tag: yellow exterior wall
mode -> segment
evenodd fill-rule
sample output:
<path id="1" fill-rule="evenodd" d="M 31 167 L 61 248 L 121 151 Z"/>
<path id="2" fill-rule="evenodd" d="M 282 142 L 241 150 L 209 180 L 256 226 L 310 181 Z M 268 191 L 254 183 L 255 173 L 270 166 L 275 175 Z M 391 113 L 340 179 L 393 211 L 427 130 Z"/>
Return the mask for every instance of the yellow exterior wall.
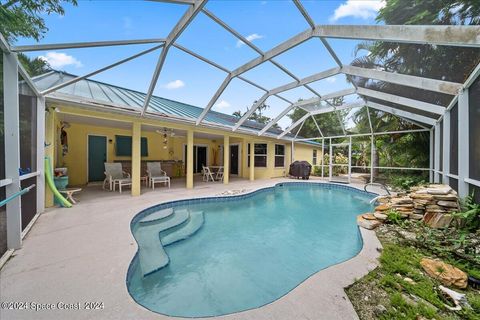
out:
<path id="1" fill-rule="evenodd" d="M 99 135 L 107 137 L 107 161 L 112 162 L 118 160 L 130 160 L 132 157 L 119 157 L 115 155 L 115 135 L 132 135 L 132 129 L 128 129 L 108 127 L 99 127 L 82 123 L 70 122 L 70 127 L 65 129 L 68 135 L 68 153 L 62 157 L 61 147 L 59 139 L 60 129 L 60 122 L 57 115 L 54 111 L 51 117 L 47 116 L 46 135 L 47 144 L 52 135 L 54 140 L 53 147 L 47 149 L 47 154 L 53 157 L 54 167 L 68 167 L 69 185 L 83 185 L 87 183 L 88 135 Z M 239 167 L 239 176 L 249 178 L 249 169 L 247 165 L 247 147 L 249 142 L 260 143 L 268 143 L 267 168 L 254 168 L 254 179 L 266 179 L 285 176 L 288 172 L 291 156 L 291 143 L 273 138 L 260 137 L 236 133 L 228 132 L 230 138 L 230 144 L 239 144 L 241 163 Z M 187 124 L 167 123 L 162 121 L 88 110 L 67 106 L 61 106 L 61 113 L 104 119 L 120 121 L 131 126 L 134 121 L 139 121 L 145 125 L 172 128 L 182 130 L 192 129 L 196 132 L 208 133 L 223 136 L 227 132 L 211 128 L 195 127 Z M 179 160 L 184 161 L 184 147 L 187 143 L 187 137 L 169 137 L 167 149 L 163 149 L 163 136 L 155 132 L 142 130 L 141 136 L 148 138 L 148 157 L 142 157 L 142 160 Z M 221 163 L 219 148 L 223 143 L 223 139 L 220 137 L 214 140 L 194 138 L 194 145 L 208 145 L 208 166 Z M 312 164 L 312 158 L 314 146 L 296 143 L 294 148 L 295 154 L 295 160 L 305 160 Z M 285 144 L 285 167 L 279 168 L 274 168 L 274 158 L 275 144 Z M 321 147 L 315 147 L 319 156 L 321 153 Z M 53 135 L 52 126 L 56 127 Z"/>

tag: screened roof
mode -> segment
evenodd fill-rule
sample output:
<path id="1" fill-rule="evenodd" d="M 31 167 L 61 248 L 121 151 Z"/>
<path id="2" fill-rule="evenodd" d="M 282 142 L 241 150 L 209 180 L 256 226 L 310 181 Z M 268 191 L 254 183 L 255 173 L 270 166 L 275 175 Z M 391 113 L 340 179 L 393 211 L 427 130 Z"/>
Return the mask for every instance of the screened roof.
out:
<path id="1" fill-rule="evenodd" d="M 310 138 L 355 134 L 351 125 L 359 117 L 351 112 L 366 107 L 369 125 L 373 130 L 371 115 L 388 113 L 407 120 L 415 126 L 429 128 L 442 118 L 445 111 L 452 107 L 464 85 L 480 71 L 480 27 L 475 25 L 317 25 L 309 9 L 312 4 L 298 0 L 274 4 L 285 7 L 285 12 L 276 10 L 278 25 L 263 25 L 264 28 L 277 29 L 268 40 L 269 46 L 254 44 L 244 25 L 237 23 L 241 17 L 252 16 L 251 24 L 262 28 L 261 15 L 268 15 L 269 11 L 251 11 L 252 2 L 239 4 L 202 0 L 165 0 L 169 5 L 178 7 L 183 14 L 167 34 L 160 34 L 154 39 L 141 39 L 16 46 L 8 48 L 13 51 L 29 51 L 150 44 L 150 48 L 79 77 L 70 74 L 54 72 L 34 80 L 44 95 L 60 97 L 68 95 L 88 100 L 90 99 L 121 107 L 126 107 L 145 115 L 150 113 L 170 117 L 195 119 L 196 124 L 211 123 L 229 127 L 234 131 L 249 129 L 260 136 L 264 134 L 300 138 L 305 122 L 315 123 L 319 136 Z M 171 58 L 178 58 L 179 53 L 185 54 L 224 75 L 217 88 L 208 88 L 212 93 L 208 101 L 198 107 L 154 95 L 161 73 L 171 66 Z M 391 50 L 406 50 L 413 56 L 440 48 L 445 51 L 455 50 L 459 57 L 467 55 L 471 61 L 463 64 L 453 60 L 429 60 L 414 71 L 394 72 L 380 67 L 366 55 L 363 60 L 347 61 L 343 52 L 337 49 L 339 41 L 373 41 L 391 44 Z M 151 73 L 144 76 L 151 80 L 144 93 L 86 79 L 154 51 L 159 53 Z M 232 91 L 248 95 L 251 105 L 243 117 L 238 118 L 212 110 L 226 94 Z M 247 119 L 265 103 L 269 103 L 276 113 L 266 126 Z M 276 123 L 298 109 L 304 110 L 303 116 L 282 132 L 273 128 Z M 239 47 L 244 47 L 245 51 L 226 54 L 215 50 L 208 52 L 204 48 L 218 47 L 234 38 Z M 348 120 L 345 124 L 340 120 L 332 132 L 322 132 L 323 121 L 336 121 L 328 118 L 327 114 L 338 114 L 344 112 Z M 342 89 L 335 91 L 329 90 L 332 78 L 344 77 L 348 80 Z M 299 67 L 299 60 L 311 61 L 309 68 Z M 196 29 L 204 32 L 206 37 L 199 37 L 189 31 Z M 208 74 L 191 72 L 199 81 Z M 429 73 L 430 78 L 423 77 L 426 69 L 439 71 Z M 258 74 L 268 74 L 267 79 L 258 80 Z M 400 61 L 388 61 L 392 65 Z M 309 48 L 300 52 L 299 48 Z"/>

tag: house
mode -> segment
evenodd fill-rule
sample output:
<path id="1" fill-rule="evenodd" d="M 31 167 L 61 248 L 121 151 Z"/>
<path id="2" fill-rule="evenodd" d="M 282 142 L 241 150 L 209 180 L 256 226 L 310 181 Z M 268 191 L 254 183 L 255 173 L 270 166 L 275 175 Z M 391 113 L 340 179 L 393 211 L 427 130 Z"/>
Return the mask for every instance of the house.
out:
<path id="1" fill-rule="evenodd" d="M 145 177 L 146 161 L 160 161 L 164 170 L 173 178 L 186 179 L 186 188 L 193 188 L 195 174 L 200 174 L 203 165 L 208 166 L 225 165 L 225 174 L 247 179 L 266 179 L 285 176 L 293 159 L 292 148 L 294 148 L 295 160 L 305 160 L 312 163 L 322 146 L 314 142 L 292 142 L 294 136 L 286 135 L 278 139 L 281 130 L 270 128 L 262 136 L 258 134 L 265 125 L 252 121 L 246 121 L 235 132 L 231 129 L 238 121 L 237 117 L 218 112 L 210 111 L 201 125 L 196 125 L 195 120 L 202 112 L 202 108 L 156 96 L 152 97 L 148 110 L 142 118 L 142 112 L 145 94 L 140 92 L 88 79 L 84 79 L 68 86 L 61 86 L 77 76 L 57 71 L 52 71 L 31 79 L 40 92 L 55 88 L 59 89 L 46 95 L 46 115 L 45 119 L 46 155 L 52 159 L 54 167 L 67 167 L 70 185 L 81 185 L 104 181 L 104 162 L 121 162 L 124 168 L 132 174 L 132 195 L 140 195 L 141 177 Z M 46 206 L 53 204 L 52 196 L 47 189 L 46 194 Z M 253 152 L 255 161 L 254 169 L 249 166 L 249 159 Z M 230 156 L 224 157 L 225 150 L 229 150 Z M 230 182 L 227 176 L 223 183 Z"/>

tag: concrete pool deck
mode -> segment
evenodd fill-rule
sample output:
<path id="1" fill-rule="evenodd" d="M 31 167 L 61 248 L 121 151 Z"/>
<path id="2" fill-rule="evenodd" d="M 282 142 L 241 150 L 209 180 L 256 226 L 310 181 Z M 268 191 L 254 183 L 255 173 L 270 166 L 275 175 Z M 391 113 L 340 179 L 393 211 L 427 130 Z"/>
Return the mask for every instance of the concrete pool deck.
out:
<path id="1" fill-rule="evenodd" d="M 137 304 L 128 293 L 125 281 L 129 265 L 137 249 L 136 243 L 130 231 L 130 221 L 140 210 L 161 202 L 196 197 L 214 196 L 228 190 L 246 189 L 251 191 L 294 179 L 278 178 L 251 182 L 247 180 L 233 180 L 228 186 L 221 183 L 197 183 L 193 191 L 181 187 L 169 189 L 161 188 L 146 192 L 138 197 L 132 197 L 127 193 L 120 194 L 103 191 L 98 187 L 89 187 L 79 197 L 81 202 L 72 208 L 58 208 L 50 209 L 40 216 L 24 240 L 23 248 L 15 252 L 0 272 L 0 302 L 19 302 L 19 307 L 28 305 L 28 310 L 10 310 L 0 309 L 0 318 L 6 319 L 177 319 L 154 313 Z M 260 308 L 220 317 L 215 319 L 353 319 L 358 318 L 343 289 L 376 267 L 380 244 L 373 231 L 361 229 L 364 245 L 360 253 L 352 259 L 325 269 L 315 274 L 280 299 Z M 85 311 L 84 303 L 103 302 L 103 309 Z M 32 311 L 33 303 L 52 310 Z M 61 302 L 81 310 L 58 310 L 65 306 Z M 362 188 L 362 184 L 350 184 L 355 187 Z M 382 192 L 372 187 L 372 192 Z M 317 179 L 310 182 L 322 182 Z"/>

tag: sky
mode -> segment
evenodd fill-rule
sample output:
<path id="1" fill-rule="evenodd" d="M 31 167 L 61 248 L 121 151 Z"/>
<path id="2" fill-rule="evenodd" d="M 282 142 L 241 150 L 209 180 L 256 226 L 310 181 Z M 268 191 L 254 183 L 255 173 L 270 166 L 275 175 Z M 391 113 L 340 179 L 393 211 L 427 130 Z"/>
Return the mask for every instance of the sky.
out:
<path id="1" fill-rule="evenodd" d="M 65 16 L 45 15 L 46 26 L 50 29 L 39 43 L 52 43 L 131 39 L 164 38 L 187 9 L 187 5 L 149 1 L 80 1 L 77 6 L 65 5 Z M 309 28 L 309 26 L 292 1 L 273 0 L 269 1 L 220 1 L 210 0 L 205 8 L 235 29 L 262 50 L 266 51 L 293 36 Z M 154 92 L 157 95 L 204 108 L 225 78 L 227 74 L 175 48 L 170 48 Z M 178 39 L 177 43 L 231 70 L 257 57 L 257 53 L 236 38 L 201 12 Z M 53 68 L 77 75 L 85 74 L 147 49 L 155 45 L 130 45 L 124 46 L 30 52 L 29 57 L 42 56 Z M 333 1 L 305 1 L 301 2 L 317 24 L 375 24 L 375 17 L 384 2 L 355 0 Z M 301 78 L 337 66 L 319 39 L 310 40 L 278 56 L 274 60 L 285 66 L 297 77 Z M 147 91 L 161 50 L 157 50 L 95 76 L 93 79 L 143 92 Z M 230 114 L 237 110 L 246 111 L 264 92 L 238 79 L 234 79 L 214 105 L 214 110 Z M 268 89 L 295 81 L 268 61 L 241 75 Z M 350 87 L 343 75 L 311 83 L 311 87 L 321 95 Z M 343 64 L 348 64 L 355 58 L 354 49 L 358 41 L 334 39 L 328 39 Z M 275 97 L 270 97 L 266 102 L 270 107 L 264 114 L 273 118 L 289 104 Z M 302 87 L 285 92 L 280 95 L 292 101 L 314 97 L 312 92 Z M 18 39 L 16 45 L 35 44 L 33 39 Z M 279 122 L 284 129 L 292 122 L 286 117 Z M 362 56 L 368 52 L 359 52 Z"/>

